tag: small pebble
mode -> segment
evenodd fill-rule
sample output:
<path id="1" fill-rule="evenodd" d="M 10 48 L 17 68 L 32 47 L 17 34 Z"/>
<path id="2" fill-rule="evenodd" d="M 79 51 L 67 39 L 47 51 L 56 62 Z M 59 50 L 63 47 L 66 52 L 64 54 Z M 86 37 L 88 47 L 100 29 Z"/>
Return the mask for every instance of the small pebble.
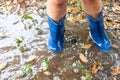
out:
<path id="1" fill-rule="evenodd" d="M 57 76 L 53 77 L 53 80 L 62 80 L 58 77 L 60 76 Z"/>
<path id="2" fill-rule="evenodd" d="M 73 69 L 74 73 L 78 73 L 80 71 L 77 69 Z"/>
<path id="3" fill-rule="evenodd" d="M 43 71 L 44 75 L 47 75 L 48 76 L 52 74 L 48 71 L 44 71 L 44 73 Z"/>
<path id="4" fill-rule="evenodd" d="M 36 55 L 33 55 L 29 56 L 29 57 L 26 61 L 27 63 L 31 62 L 37 58 L 37 56 Z"/>

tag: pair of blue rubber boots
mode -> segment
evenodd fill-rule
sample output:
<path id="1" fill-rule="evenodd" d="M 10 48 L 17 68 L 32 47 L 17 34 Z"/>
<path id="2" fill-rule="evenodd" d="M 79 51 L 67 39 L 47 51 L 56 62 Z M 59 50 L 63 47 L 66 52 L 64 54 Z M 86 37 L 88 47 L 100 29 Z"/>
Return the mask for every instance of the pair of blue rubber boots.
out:
<path id="1" fill-rule="evenodd" d="M 101 11 L 99 16 L 98 19 L 95 19 L 90 16 L 86 13 L 86 17 L 87 17 L 90 29 L 89 34 L 95 44 L 103 51 L 108 51 L 110 50 L 111 42 L 106 33 L 104 29 L 104 25 L 102 11 Z M 58 23 L 53 20 L 48 16 L 48 21 L 49 29 L 50 29 L 48 41 L 47 46 L 49 50 L 51 50 L 56 53 L 60 52 L 63 48 L 64 46 L 64 26 L 65 16 L 61 19 L 59 23 Z"/>

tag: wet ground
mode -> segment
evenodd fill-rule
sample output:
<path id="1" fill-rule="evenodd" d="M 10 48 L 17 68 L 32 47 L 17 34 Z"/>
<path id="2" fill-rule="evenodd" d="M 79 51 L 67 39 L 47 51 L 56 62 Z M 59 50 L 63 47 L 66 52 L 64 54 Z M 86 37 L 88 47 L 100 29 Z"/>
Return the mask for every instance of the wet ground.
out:
<path id="1" fill-rule="evenodd" d="M 112 70 L 120 67 L 120 38 L 119 33 L 120 27 L 118 24 L 118 28 L 112 29 L 109 27 L 106 28 L 106 31 L 112 42 L 113 46 L 112 46 L 110 51 L 108 52 L 103 52 L 89 39 L 88 38 L 88 26 L 86 20 L 83 21 L 78 24 L 67 20 L 65 26 L 65 46 L 62 52 L 58 54 L 55 54 L 47 50 L 46 44 L 48 36 L 49 30 L 47 22 L 46 14 L 46 10 L 44 6 L 41 7 L 42 3 L 45 3 L 41 1 L 40 8 L 35 11 L 33 7 L 29 6 L 27 8 L 29 14 L 19 15 L 18 14 L 14 12 L 15 13 L 6 14 L 3 7 L 1 5 L 0 10 L 0 68 L 5 67 L 1 69 L 0 70 L 0 80 L 120 80 L 120 75 L 113 75 Z M 80 60 L 79 56 L 81 53 L 84 54 L 88 61 L 89 62 L 85 63 L 84 62 Z M 98 70 L 95 74 L 93 74 L 92 69 L 94 64 L 97 64 Z M 85 49 L 81 48 L 86 45 L 91 43 L 92 47 Z M 115 35 L 113 35 L 113 31 Z"/>

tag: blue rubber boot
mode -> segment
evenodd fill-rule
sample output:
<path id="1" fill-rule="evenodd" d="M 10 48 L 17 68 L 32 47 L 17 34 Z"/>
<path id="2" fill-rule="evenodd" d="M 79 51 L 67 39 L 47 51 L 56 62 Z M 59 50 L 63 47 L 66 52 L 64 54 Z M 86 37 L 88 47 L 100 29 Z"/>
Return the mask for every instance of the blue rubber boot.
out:
<path id="1" fill-rule="evenodd" d="M 103 51 L 109 51 L 111 46 L 111 42 L 106 33 L 104 29 L 103 17 L 102 12 L 101 10 L 99 17 L 97 18 L 99 19 L 95 19 L 90 16 L 86 13 L 86 17 L 87 17 L 90 29 L 89 34 L 91 37 L 94 43 Z"/>
<path id="2" fill-rule="evenodd" d="M 50 32 L 49 31 L 49 36 L 47 46 L 49 50 L 51 50 L 56 53 L 60 52 L 63 48 L 64 44 L 64 26 L 65 16 L 61 19 L 59 23 L 58 23 L 54 21 L 48 16 L 47 15 L 48 19 L 48 23 Z"/>

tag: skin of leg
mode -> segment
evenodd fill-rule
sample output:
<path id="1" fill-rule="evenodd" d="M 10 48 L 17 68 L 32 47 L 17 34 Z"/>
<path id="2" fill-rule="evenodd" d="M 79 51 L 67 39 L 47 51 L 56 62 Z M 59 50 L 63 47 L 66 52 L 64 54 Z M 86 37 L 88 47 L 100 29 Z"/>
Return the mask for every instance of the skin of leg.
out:
<path id="1" fill-rule="evenodd" d="M 65 16 L 67 8 L 67 0 L 47 0 L 47 6 L 46 4 L 47 9 L 47 13 L 54 21 L 58 22 Z"/>
<path id="2" fill-rule="evenodd" d="M 83 8 L 86 13 L 95 19 L 97 19 L 102 8 L 102 0 L 82 0 L 81 3 L 82 1 Z"/>

